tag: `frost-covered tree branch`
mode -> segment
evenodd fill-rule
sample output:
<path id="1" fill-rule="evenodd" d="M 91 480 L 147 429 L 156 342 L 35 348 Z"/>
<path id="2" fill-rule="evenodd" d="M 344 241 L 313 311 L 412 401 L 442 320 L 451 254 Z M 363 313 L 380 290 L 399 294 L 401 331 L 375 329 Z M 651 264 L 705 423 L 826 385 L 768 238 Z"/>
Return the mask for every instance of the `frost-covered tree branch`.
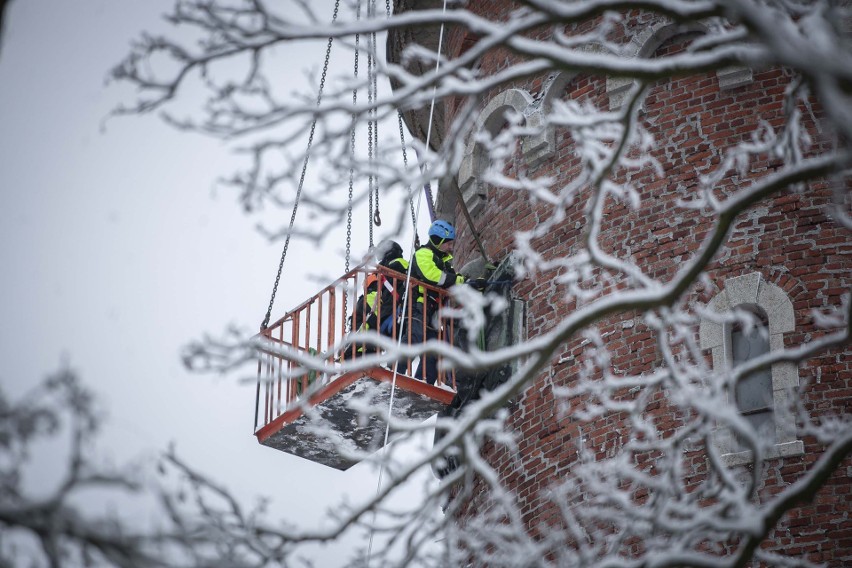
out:
<path id="1" fill-rule="evenodd" d="M 96 449 L 102 419 L 93 396 L 72 371 L 63 368 L 16 402 L 0 391 L 0 442 L 3 458 L 0 468 L 0 555 L 4 566 L 22 565 L 59 567 L 88 565 L 143 568 L 283 565 L 291 544 L 281 523 L 267 524 L 264 506 L 244 509 L 227 490 L 191 468 L 172 451 L 163 455 L 158 476 L 136 465 L 123 467 L 105 466 Z M 51 487 L 35 486 L 31 481 L 39 452 L 68 450 L 63 467 L 57 468 L 58 479 Z"/>
<path id="2" fill-rule="evenodd" d="M 670 0 L 561 2 L 522 0 L 486 14 L 478 2 L 452 4 L 446 12 L 426 3 L 340 4 L 330 16 L 313 3 L 294 2 L 291 9 L 255 1 L 180 0 L 167 20 L 196 34 L 144 37 L 112 72 L 112 79 L 137 87 L 139 95 L 117 114 L 161 112 L 176 126 L 223 138 L 248 156 L 246 169 L 226 177 L 248 211 L 267 203 L 291 212 L 307 159 L 321 163 L 321 184 L 302 199 L 318 229 L 269 229 L 269 238 L 303 237 L 318 242 L 347 217 L 341 188 L 348 179 L 381 179 L 383 188 L 400 196 L 398 219 L 406 219 L 411 189 L 440 178 L 444 214 L 457 217 L 465 261 L 479 255 L 472 233 L 495 230 L 484 238 L 488 256 L 513 259 L 515 299 L 527 301 L 526 335 L 509 345 L 477 346 L 434 341 L 409 346 L 370 332 L 338 338 L 321 353 L 285 341 L 230 333 L 222 341 L 208 338 L 187 348 L 186 361 L 195 369 L 229 372 L 253 365 L 255 349 L 290 365 L 281 374 L 284 380 L 354 373 L 431 353 L 472 382 L 497 369 L 510 369 L 501 382 L 470 395 L 454 416 L 437 419 L 435 445 L 408 464 L 397 463 L 383 454 L 357 455 L 393 473 L 377 495 L 339 512 L 333 528 L 278 534 L 281 543 L 328 542 L 355 526 L 389 536 L 371 560 L 386 565 L 737 566 L 758 562 L 809 566 L 772 545 L 773 532 L 841 475 L 850 453 L 848 405 L 835 401 L 822 407 L 812 401 L 825 375 L 848 369 L 850 273 L 840 248 L 850 237 L 852 47 L 849 2 Z M 281 80 L 289 48 L 302 40 L 327 40 L 350 55 L 377 62 L 374 72 L 331 79 L 313 72 L 314 91 L 293 96 Z M 477 335 L 506 299 L 457 289 L 452 313 L 460 327 Z M 761 373 L 769 377 L 776 435 L 768 436 L 739 404 L 743 387 Z M 443 473 L 421 502 L 402 512 L 385 506 L 387 498 L 418 471 L 429 466 Z M 351 150 L 354 132 L 377 128 L 384 136 L 372 160 Z M 745 358 L 733 355 L 734 334 L 749 336 L 756 329 L 768 352 Z M 796 458 L 805 446 L 820 454 L 790 480 L 783 460 Z M 376 353 L 345 362 L 334 356 L 353 344 L 376 347 Z M 747 80 L 721 88 L 730 75 L 763 81 L 765 92 L 751 98 Z M 389 417 L 390 429 L 402 435 L 420 432 L 425 426 Z M 462 219 L 462 207 L 479 203 L 486 212 L 469 228 Z M 388 33 L 391 51 L 384 56 L 366 36 Z M 324 385 L 319 381 L 293 405 L 310 416 L 309 395 Z M 387 409 L 360 403 L 362 418 L 382 418 Z M 420 163 L 399 160 L 400 145 L 415 148 Z M 428 33 L 443 26 L 449 40 L 438 47 Z M 373 194 L 356 187 L 351 202 L 365 203 Z M 415 134 L 395 136 L 402 116 Z M 242 527 L 247 520 L 232 502 L 227 507 Z M 807 278 L 821 264 L 826 266 L 822 279 Z M 435 554 L 429 540 L 441 538 L 441 552 Z"/>

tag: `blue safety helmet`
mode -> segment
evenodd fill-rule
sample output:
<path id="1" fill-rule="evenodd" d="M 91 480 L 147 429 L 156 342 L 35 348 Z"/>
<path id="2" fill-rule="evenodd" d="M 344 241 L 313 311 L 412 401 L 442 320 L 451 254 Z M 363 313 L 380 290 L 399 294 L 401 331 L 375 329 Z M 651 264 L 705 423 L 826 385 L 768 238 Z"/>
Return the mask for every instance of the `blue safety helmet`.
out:
<path id="1" fill-rule="evenodd" d="M 455 230 L 452 224 L 443 220 L 438 220 L 433 222 L 429 229 L 428 234 L 430 237 L 434 236 L 441 240 L 455 240 Z"/>

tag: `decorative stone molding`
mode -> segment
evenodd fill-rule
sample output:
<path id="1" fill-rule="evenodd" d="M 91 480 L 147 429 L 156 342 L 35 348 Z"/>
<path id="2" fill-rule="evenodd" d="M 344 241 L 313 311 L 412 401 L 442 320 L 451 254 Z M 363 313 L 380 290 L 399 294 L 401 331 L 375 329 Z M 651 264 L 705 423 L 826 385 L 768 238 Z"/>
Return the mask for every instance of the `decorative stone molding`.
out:
<path id="1" fill-rule="evenodd" d="M 735 66 L 730 66 L 717 71 L 717 77 L 719 81 L 719 86 L 721 90 L 729 90 L 749 84 L 753 82 L 753 74 L 751 69 L 747 67 Z"/>
<path id="2" fill-rule="evenodd" d="M 796 329 L 792 302 L 781 288 L 763 279 L 761 273 L 755 272 L 727 279 L 723 290 L 709 302 L 707 308 L 712 312 L 721 314 L 737 308 L 757 308 L 766 315 L 770 342 L 770 352 L 784 349 L 783 335 Z M 803 443 L 796 439 L 795 420 L 787 401 L 789 390 L 799 385 L 798 368 L 794 363 L 780 362 L 772 365 L 771 370 L 773 397 L 773 415 L 775 426 L 775 445 L 764 457 L 770 459 L 785 456 L 799 455 L 803 453 Z M 710 349 L 714 369 L 730 368 L 732 361 L 731 336 L 731 323 L 721 323 L 705 316 L 701 321 L 699 328 L 699 341 L 702 349 Z M 715 440 L 727 465 L 740 465 L 754 461 L 750 451 L 744 452 L 738 451 L 731 432 L 726 428 L 720 426 L 715 433 Z"/>
<path id="3" fill-rule="evenodd" d="M 568 84 L 577 76 L 577 72 L 560 71 L 549 78 L 540 103 L 543 110 L 548 111 L 552 106 L 554 101 L 560 99 Z"/>
<path id="4" fill-rule="evenodd" d="M 522 154 L 528 166 L 533 167 L 545 161 L 548 157 L 552 156 L 555 150 L 555 133 L 552 127 L 545 125 L 544 114 L 545 108 L 539 103 L 526 118 L 527 124 L 530 127 L 539 130 L 537 134 L 523 138 L 520 141 L 522 148 Z"/>
<path id="5" fill-rule="evenodd" d="M 625 104 L 626 96 L 634 84 L 633 79 L 617 77 L 618 78 L 607 77 L 606 86 L 607 94 L 609 98 L 609 106 L 610 110 L 616 110 L 620 108 Z"/>
<path id="6" fill-rule="evenodd" d="M 629 44 L 627 56 L 634 57 L 649 58 L 663 43 L 676 36 L 688 33 L 703 32 L 707 31 L 707 27 L 699 23 L 678 24 L 667 21 L 659 21 L 644 28 L 632 38 Z"/>

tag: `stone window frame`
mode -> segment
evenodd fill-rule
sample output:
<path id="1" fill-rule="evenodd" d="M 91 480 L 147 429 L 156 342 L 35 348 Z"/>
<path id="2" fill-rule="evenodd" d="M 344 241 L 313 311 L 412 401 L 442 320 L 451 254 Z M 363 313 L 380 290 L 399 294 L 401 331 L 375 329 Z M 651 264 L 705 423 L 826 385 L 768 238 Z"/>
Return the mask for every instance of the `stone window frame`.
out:
<path id="1" fill-rule="evenodd" d="M 528 126 L 540 126 L 541 116 L 540 112 L 535 112 L 535 101 L 529 93 L 523 90 L 513 88 L 498 94 L 490 100 L 479 114 L 465 148 L 465 154 L 461 162 L 457 178 L 459 187 L 466 206 L 473 216 L 482 211 L 486 197 L 486 188 L 480 177 L 488 166 L 484 147 L 476 140 L 476 133 L 486 131 L 493 136 L 497 135 L 505 125 L 507 112 L 515 112 L 524 116 Z M 530 141 L 523 145 L 524 157 L 529 161 L 530 155 L 544 146 L 553 146 L 545 133 L 542 140 Z"/>
<path id="2" fill-rule="evenodd" d="M 795 319 L 792 301 L 781 288 L 765 280 L 759 271 L 743 275 L 726 279 L 723 288 L 707 305 L 707 310 L 718 313 L 725 313 L 737 308 L 758 309 L 766 316 L 769 335 L 770 352 L 784 350 L 784 334 L 795 330 Z M 804 443 L 796 437 L 796 423 L 788 402 L 788 393 L 799 385 L 798 368 L 795 363 L 777 362 L 771 366 L 773 409 L 776 443 L 764 454 L 766 459 L 800 455 L 804 453 Z M 731 338 L 732 323 L 721 323 L 708 317 L 701 317 L 699 329 L 700 347 L 711 351 L 713 368 L 718 369 L 729 367 L 732 361 Z M 730 430 L 720 426 L 714 433 L 714 440 L 726 465 L 733 466 L 753 463 L 752 451 L 738 451 Z"/>

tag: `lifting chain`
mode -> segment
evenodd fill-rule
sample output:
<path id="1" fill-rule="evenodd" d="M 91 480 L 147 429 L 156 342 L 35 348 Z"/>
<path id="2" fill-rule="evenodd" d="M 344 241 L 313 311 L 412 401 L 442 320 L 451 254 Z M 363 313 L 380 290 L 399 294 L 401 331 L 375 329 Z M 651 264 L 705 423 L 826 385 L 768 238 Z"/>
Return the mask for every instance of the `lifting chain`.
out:
<path id="1" fill-rule="evenodd" d="M 350 163 L 348 193 L 346 246 L 345 255 L 345 272 L 348 273 L 350 269 L 351 245 L 351 234 L 354 187 L 355 161 L 355 135 L 357 120 L 357 114 L 353 111 L 352 115 L 350 133 Z M 356 34 L 355 39 L 355 50 L 354 73 L 355 80 L 357 81 L 359 64 L 359 42 L 360 34 Z M 357 85 L 353 90 L 352 100 L 353 110 L 357 102 Z M 358 4 L 358 15 L 360 20 L 360 1 Z"/>
<path id="2" fill-rule="evenodd" d="M 372 37 L 368 41 L 367 65 L 368 67 L 368 105 L 369 109 L 368 113 L 368 166 L 369 170 L 368 183 L 369 211 L 369 246 L 372 250 L 374 243 L 374 202 L 373 187 L 374 183 L 373 166 L 373 144 L 374 126 L 372 105 L 373 103 L 373 86 L 370 78 L 373 64 L 372 49 L 373 48 Z"/>
<path id="3" fill-rule="evenodd" d="M 289 246 L 290 240 L 303 187 L 312 144 L 315 134 L 317 120 L 315 117 L 311 124 L 303 165 L 286 236 L 284 245 L 267 311 L 261 326 L 261 330 L 266 329 L 269 323 L 274 302 L 281 276 L 284 263 Z M 333 37 L 328 37 L 323 67 L 317 95 L 316 106 L 319 107 L 322 99 L 322 95 L 327 75 L 333 41 Z M 339 0 L 335 1 L 332 24 L 336 21 L 339 11 Z"/>
<path id="4" fill-rule="evenodd" d="M 377 169 L 375 183 L 375 211 L 373 217 L 373 223 L 377 226 L 381 226 L 381 219 L 379 211 L 379 178 Z M 378 108 L 377 107 L 370 109 L 373 116 L 374 130 L 374 137 L 375 153 L 377 160 L 379 154 L 378 147 L 379 143 L 378 122 Z M 378 105 L 377 73 L 375 69 L 375 60 L 373 65 L 370 69 L 372 80 L 372 89 L 376 103 Z M 376 33 L 372 31 L 372 54 L 378 54 Z M 375 1 L 370 3 L 375 13 Z"/>
<path id="5" fill-rule="evenodd" d="M 379 181 L 378 174 L 375 170 L 374 157 L 378 158 L 378 130 L 377 109 L 373 106 L 374 102 L 378 103 L 377 81 L 375 69 L 377 49 L 376 33 L 371 31 L 368 41 L 368 69 L 367 73 L 368 95 L 368 162 L 370 169 L 368 180 L 369 208 L 369 246 L 372 250 L 374 243 L 374 226 L 381 226 L 381 219 L 379 211 Z M 373 18 L 375 14 L 375 2 L 371 1 L 368 5 L 368 17 Z"/>
<path id="6" fill-rule="evenodd" d="M 379 173 L 376 169 L 376 211 L 373 215 L 373 222 L 378 227 L 382 227 L 382 217 L 379 213 Z M 376 149 L 376 159 L 378 159 L 379 153 L 379 111 L 378 107 L 372 109 Z M 375 94 L 376 104 L 378 105 L 379 99 L 379 89 L 376 70 L 372 68 L 373 76 L 373 93 Z M 378 45 L 376 45 L 376 32 L 373 32 L 373 53 L 378 53 Z"/>
<path id="7" fill-rule="evenodd" d="M 345 273 L 348 274 L 350 270 L 351 246 L 352 224 L 353 196 L 355 155 L 355 135 L 357 120 L 357 115 L 355 111 L 355 107 L 357 103 L 357 82 L 359 62 L 359 48 L 360 34 L 355 34 L 354 74 L 355 86 L 353 90 L 352 100 L 353 108 L 350 132 L 350 166 L 348 192 L 347 219 L 345 258 Z M 344 290 L 343 299 L 343 313 L 345 325 L 344 331 L 348 334 L 350 325 L 348 310 L 348 290 Z M 356 18 L 360 21 L 361 11 L 361 2 L 359 0 L 357 7 L 357 13 Z"/>

